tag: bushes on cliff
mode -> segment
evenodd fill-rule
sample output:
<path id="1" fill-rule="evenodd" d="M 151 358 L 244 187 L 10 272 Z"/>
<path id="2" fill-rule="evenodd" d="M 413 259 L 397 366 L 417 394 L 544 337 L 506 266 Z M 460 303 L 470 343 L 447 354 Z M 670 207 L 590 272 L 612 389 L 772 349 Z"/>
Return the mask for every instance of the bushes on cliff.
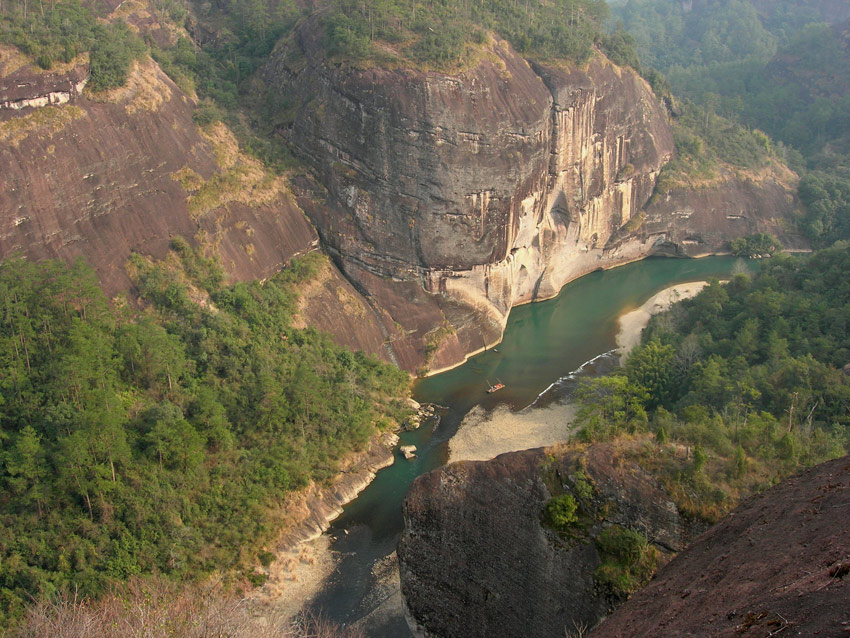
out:
<path id="1" fill-rule="evenodd" d="M 42 10 L 24 9 L 25 4 L 5 2 L 6 10 L 0 14 L 0 40 L 17 48 L 36 59 L 43 68 L 50 69 L 55 61 L 69 62 L 80 53 L 90 50 L 97 39 L 98 24 L 97 18 L 90 8 L 81 4 L 78 0 L 64 0 Z"/>
<path id="2" fill-rule="evenodd" d="M 317 614 L 305 613 L 293 620 L 275 609 L 264 609 L 262 618 L 257 616 L 242 597 L 215 584 L 193 585 L 178 585 L 162 577 L 136 578 L 123 587 L 117 587 L 99 600 L 91 600 L 68 594 L 38 601 L 30 607 L 20 625 L 3 634 L 7 638 L 27 638 L 53 636 L 64 638 L 126 638 L 130 636 L 155 638 L 365 638 L 361 630 L 338 626 Z"/>
<path id="3" fill-rule="evenodd" d="M 386 56 L 389 51 L 426 65 L 446 66 L 461 61 L 468 44 L 483 44 L 484 30 L 491 29 L 510 42 L 520 51 L 538 56 L 583 62 L 590 56 L 594 43 L 602 37 L 602 24 L 609 14 L 604 0 L 559 0 L 555 2 L 532 0 L 523 4 L 505 0 L 480 4 L 455 1 L 446 3 L 390 2 L 372 0 L 356 3 L 345 0 L 335 0 L 325 24 L 326 45 L 330 55 L 358 59 L 373 56 Z M 625 52 L 629 45 L 622 33 L 608 42 L 612 51 Z M 373 49 L 372 44 L 379 41 L 389 45 Z"/>
<path id="4" fill-rule="evenodd" d="M 776 238 L 764 233 L 759 233 L 733 239 L 730 243 L 730 248 L 733 255 L 751 258 L 761 258 L 773 256 L 781 249 L 781 245 Z"/>
<path id="5" fill-rule="evenodd" d="M 162 265 L 136 257 L 130 266 L 147 309 L 139 314 L 125 304 L 109 305 L 88 266 L 11 260 L 0 265 L 0 530 L 0 625 L 11 623 L 30 599 L 69 589 L 95 597 L 111 583 L 139 574 L 158 573 L 181 579 L 196 577 L 215 569 L 238 576 L 251 573 L 260 546 L 274 536 L 277 513 L 288 490 L 332 476 L 345 453 L 361 447 L 378 427 L 404 414 L 394 399 L 404 394 L 408 376 L 361 353 L 349 354 L 315 331 L 292 329 L 291 320 L 300 287 L 324 267 L 323 257 L 314 253 L 265 283 L 223 285 L 218 265 L 177 241 L 175 253 Z"/>
<path id="6" fill-rule="evenodd" d="M 90 51 L 91 87 L 95 90 L 102 90 L 121 86 L 125 83 L 131 62 L 144 52 L 144 47 L 138 37 L 129 30 L 125 23 L 102 24 L 89 6 L 83 5 L 77 0 L 66 0 L 47 7 L 42 6 L 41 11 L 25 11 L 17 5 L 12 5 L 12 9 L 0 16 L 0 41 L 13 45 L 36 60 L 43 69 L 50 69 L 56 61 L 69 62 L 82 52 Z"/>
<path id="7" fill-rule="evenodd" d="M 566 532 L 579 521 L 577 516 L 578 503 L 574 497 L 570 494 L 562 494 L 552 498 L 547 503 L 545 509 L 545 517 L 546 521 L 551 527 L 560 532 Z"/>
<path id="8" fill-rule="evenodd" d="M 640 532 L 616 525 L 606 528 L 595 541 L 602 563 L 593 575 L 599 584 L 610 588 L 616 595 L 625 597 L 641 588 L 651 579 L 657 568 L 658 552 Z"/>
<path id="9" fill-rule="evenodd" d="M 107 25 L 98 29 L 96 41 L 92 46 L 90 52 L 91 88 L 96 91 L 106 90 L 122 86 L 126 83 L 131 63 L 145 52 L 145 48 L 141 41 L 135 36 L 123 22 Z"/>

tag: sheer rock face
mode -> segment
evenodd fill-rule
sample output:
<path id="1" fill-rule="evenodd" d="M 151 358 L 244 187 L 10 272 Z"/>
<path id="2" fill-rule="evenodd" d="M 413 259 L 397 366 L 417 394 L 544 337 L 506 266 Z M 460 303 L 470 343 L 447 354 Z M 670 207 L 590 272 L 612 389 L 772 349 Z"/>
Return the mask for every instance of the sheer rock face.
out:
<path id="1" fill-rule="evenodd" d="M 675 187 L 664 193 L 657 193 L 644 209 L 645 219 L 639 232 L 647 236 L 664 237 L 666 241 L 665 249 L 676 255 L 689 256 L 700 256 L 713 253 L 733 238 L 759 233 L 767 233 L 777 237 L 788 250 L 804 250 L 808 248 L 807 242 L 796 230 L 792 220 L 798 207 L 796 197 L 788 184 L 795 184 L 796 178 L 789 170 L 773 166 L 748 177 L 742 175 L 724 174 L 711 184 L 699 187 Z"/>
<path id="2" fill-rule="evenodd" d="M 605 444 L 589 448 L 581 461 L 574 451 L 555 459 L 541 449 L 505 454 L 487 462 L 460 461 L 422 476 L 412 486 L 403 505 L 405 526 L 398 550 L 402 591 L 411 628 L 419 636 L 460 637 L 510 637 L 563 636 L 567 630 L 594 625 L 607 614 L 616 600 L 594 583 L 593 572 L 602 564 L 594 539 L 606 525 L 614 524 L 638 530 L 665 552 L 682 549 L 683 527 L 675 506 L 650 476 L 632 462 L 610 463 L 614 450 Z M 560 480 L 566 488 L 577 467 L 581 467 L 594 487 L 592 520 L 580 540 L 565 541 L 540 524 L 545 506 L 550 497 L 549 485 Z"/>
<path id="3" fill-rule="evenodd" d="M 591 271 L 632 261 L 662 249 L 688 253 L 673 239 L 687 234 L 688 218 L 679 215 L 679 202 L 659 210 L 655 225 L 643 229 L 638 215 L 651 196 L 659 172 L 675 151 L 667 115 L 645 82 L 633 70 L 616 68 L 599 53 L 583 68 L 552 68 L 522 59 L 505 41 L 495 40 L 483 49 L 476 64 L 454 75 L 405 69 L 353 68 L 333 64 L 322 56 L 321 29 L 313 18 L 277 47 L 263 73 L 267 84 L 278 95 L 292 123 L 281 130 L 311 166 L 322 187 L 321 204 L 299 200 L 344 272 L 398 327 L 391 344 L 404 368 L 437 370 L 459 363 L 465 356 L 499 340 L 511 306 L 554 296 L 565 283 Z M 699 252 L 718 251 L 742 229 L 712 207 L 706 211 L 713 229 Z M 793 197 L 780 208 L 754 212 L 771 229 L 794 208 Z"/>

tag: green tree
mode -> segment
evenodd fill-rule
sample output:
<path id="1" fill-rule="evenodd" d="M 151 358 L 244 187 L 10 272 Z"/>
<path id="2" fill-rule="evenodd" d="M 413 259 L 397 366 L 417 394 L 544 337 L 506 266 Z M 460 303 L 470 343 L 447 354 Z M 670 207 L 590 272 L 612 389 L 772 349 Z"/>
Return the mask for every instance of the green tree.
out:
<path id="1" fill-rule="evenodd" d="M 22 509 L 27 510 L 35 503 L 40 517 L 42 515 L 47 495 L 47 484 L 45 480 L 48 473 L 48 469 L 45 452 L 41 444 L 41 438 L 31 426 L 27 425 L 14 437 L 14 441 L 4 456 L 5 468 L 8 486 Z"/>
<path id="2" fill-rule="evenodd" d="M 672 345 L 662 343 L 654 340 L 641 346 L 630 354 L 626 362 L 626 375 L 630 383 L 645 389 L 647 393 L 645 404 L 647 408 L 653 408 L 662 403 L 670 392 L 673 379 L 673 367 L 675 350 Z"/>
<path id="3" fill-rule="evenodd" d="M 564 532 L 569 530 L 578 520 L 577 510 L 578 504 L 574 497 L 570 494 L 563 494 L 552 498 L 546 503 L 545 514 L 546 520 L 554 529 Z"/>
<path id="4" fill-rule="evenodd" d="M 148 408 L 140 417 L 146 431 L 144 438 L 151 453 L 156 455 L 160 468 L 178 469 L 186 471 L 196 468 L 203 461 L 203 438 L 185 418 L 178 407 L 167 402 Z"/>

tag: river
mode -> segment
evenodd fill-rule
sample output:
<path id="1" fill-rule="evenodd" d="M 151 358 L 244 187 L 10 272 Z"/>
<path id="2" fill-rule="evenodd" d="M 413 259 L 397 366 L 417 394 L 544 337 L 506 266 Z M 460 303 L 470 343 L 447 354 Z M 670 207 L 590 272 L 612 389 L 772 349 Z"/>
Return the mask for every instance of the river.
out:
<path id="1" fill-rule="evenodd" d="M 730 257 L 710 257 L 696 260 L 686 259 L 652 258 L 606 271 L 597 271 L 566 285 L 554 300 L 517 307 L 511 313 L 502 343 L 452 370 L 418 381 L 414 395 L 418 401 L 447 406 L 437 425 L 428 422 L 416 431 L 401 433 L 401 443 L 417 445 L 417 457 L 409 462 L 398 456 L 394 465 L 380 472 L 374 482 L 349 505 L 328 531 L 332 538 L 332 550 L 341 556 L 338 567 L 310 607 L 340 623 L 353 623 L 372 613 L 366 626 L 369 637 L 406 638 L 410 634 L 398 608 L 397 583 L 392 560 L 386 558 L 394 552 L 402 527 L 401 503 L 412 481 L 418 476 L 447 462 L 448 442 L 469 410 L 479 405 L 488 410 L 502 403 L 518 410 L 535 402 L 545 390 L 556 398 L 568 392 L 575 373 L 584 363 L 596 358 L 595 365 L 583 367 L 582 374 L 596 374 L 615 365 L 615 357 L 596 357 L 613 349 L 619 315 L 639 306 L 657 292 L 672 285 L 714 277 L 727 279 L 741 259 Z M 507 386 L 495 394 L 486 394 L 487 383 L 499 380 Z"/>

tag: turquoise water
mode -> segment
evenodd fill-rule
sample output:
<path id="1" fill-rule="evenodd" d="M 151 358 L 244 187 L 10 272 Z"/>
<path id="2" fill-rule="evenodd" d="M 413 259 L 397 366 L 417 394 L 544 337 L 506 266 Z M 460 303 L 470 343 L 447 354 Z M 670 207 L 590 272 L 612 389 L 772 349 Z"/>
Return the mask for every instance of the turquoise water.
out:
<path id="1" fill-rule="evenodd" d="M 414 395 L 418 401 L 446 406 L 438 424 L 428 423 L 417 431 L 401 433 L 402 443 L 417 445 L 417 457 L 409 462 L 398 456 L 394 465 L 380 472 L 375 481 L 348 506 L 329 531 L 335 538 L 332 548 L 345 556 L 327 589 L 317 599 L 314 606 L 338 622 L 351 622 L 369 613 L 380 600 L 371 568 L 394 550 L 402 528 L 401 503 L 412 481 L 419 475 L 446 463 L 447 443 L 466 414 L 477 404 L 489 409 L 500 403 L 519 409 L 529 405 L 552 384 L 591 359 L 614 348 L 618 315 L 643 304 L 648 298 L 671 285 L 715 277 L 728 278 L 736 265 L 745 263 L 734 257 L 712 257 L 697 260 L 654 258 L 606 271 L 594 272 L 564 287 L 555 299 L 513 309 L 501 344 L 452 370 L 417 382 Z M 370 631 L 370 635 L 409 636 L 402 619 L 387 621 L 378 632 Z M 494 394 L 487 394 L 488 383 L 495 383 L 498 378 L 507 387 Z"/>

